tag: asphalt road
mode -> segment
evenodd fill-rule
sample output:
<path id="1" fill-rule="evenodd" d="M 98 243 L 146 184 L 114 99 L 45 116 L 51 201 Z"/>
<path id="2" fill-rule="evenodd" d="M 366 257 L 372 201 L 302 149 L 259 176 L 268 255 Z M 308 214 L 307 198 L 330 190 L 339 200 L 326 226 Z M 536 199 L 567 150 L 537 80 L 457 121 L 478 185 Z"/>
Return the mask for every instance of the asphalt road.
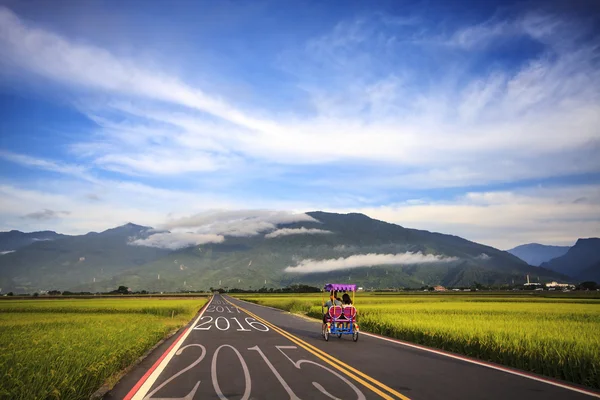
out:
<path id="1" fill-rule="evenodd" d="M 600 395 L 588 394 L 443 355 L 374 337 L 362 335 L 356 343 L 348 336 L 332 337 L 325 343 L 320 332 L 321 324 L 286 312 L 252 304 L 216 294 L 212 301 L 192 324 L 159 347 L 147 358 L 120 381 L 104 399 L 362 399 L 528 399 L 591 399 Z"/>

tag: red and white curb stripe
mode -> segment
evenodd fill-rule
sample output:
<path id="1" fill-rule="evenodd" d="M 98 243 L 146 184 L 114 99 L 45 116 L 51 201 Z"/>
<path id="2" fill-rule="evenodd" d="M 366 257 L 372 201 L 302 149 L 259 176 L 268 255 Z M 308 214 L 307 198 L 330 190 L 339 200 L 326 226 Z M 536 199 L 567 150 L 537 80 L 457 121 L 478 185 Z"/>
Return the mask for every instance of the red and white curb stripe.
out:
<path id="1" fill-rule="evenodd" d="M 202 308 L 196 320 L 183 332 L 180 335 L 135 385 L 124 398 L 123 400 L 142 400 L 147 393 L 184 342 L 203 315 L 206 309 L 212 301 L 214 297 L 214 295 Z"/>

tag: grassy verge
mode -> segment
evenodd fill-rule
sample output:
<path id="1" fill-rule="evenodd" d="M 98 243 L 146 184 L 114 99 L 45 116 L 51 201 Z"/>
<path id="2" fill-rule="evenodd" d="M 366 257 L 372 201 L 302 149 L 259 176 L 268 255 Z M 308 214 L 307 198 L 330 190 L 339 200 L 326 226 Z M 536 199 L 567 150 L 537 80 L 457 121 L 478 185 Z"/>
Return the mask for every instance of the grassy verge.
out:
<path id="1" fill-rule="evenodd" d="M 0 303 L 0 399 L 86 399 L 103 384 L 116 376 L 166 335 L 186 324 L 207 300 L 205 299 L 181 300 L 103 300 L 18 301 Z"/>
<path id="2" fill-rule="evenodd" d="M 361 330 L 367 331 L 467 355 L 598 389 L 600 384 L 600 303 L 598 299 L 523 298 L 522 296 L 503 297 L 452 295 L 438 296 L 416 295 L 388 295 L 384 296 L 362 295 L 356 299 Z M 317 318 L 321 318 L 320 295 L 239 295 L 245 300 Z"/>

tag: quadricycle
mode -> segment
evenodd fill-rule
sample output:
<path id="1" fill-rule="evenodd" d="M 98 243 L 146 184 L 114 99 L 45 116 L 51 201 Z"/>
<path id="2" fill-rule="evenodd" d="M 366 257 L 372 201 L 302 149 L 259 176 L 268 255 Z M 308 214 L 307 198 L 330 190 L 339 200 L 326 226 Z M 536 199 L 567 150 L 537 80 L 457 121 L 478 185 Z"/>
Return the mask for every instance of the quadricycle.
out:
<path id="1" fill-rule="evenodd" d="M 340 338 L 344 335 L 351 335 L 354 342 L 358 341 L 359 333 L 359 328 L 357 320 L 358 312 L 354 305 L 354 301 L 356 290 L 356 284 L 343 284 L 327 283 L 322 290 L 323 296 L 322 309 L 323 317 L 322 336 L 327 342 L 331 334 Z M 329 294 L 329 300 L 325 302 L 324 296 L 327 291 Z M 349 293 L 353 293 L 351 298 Z"/>

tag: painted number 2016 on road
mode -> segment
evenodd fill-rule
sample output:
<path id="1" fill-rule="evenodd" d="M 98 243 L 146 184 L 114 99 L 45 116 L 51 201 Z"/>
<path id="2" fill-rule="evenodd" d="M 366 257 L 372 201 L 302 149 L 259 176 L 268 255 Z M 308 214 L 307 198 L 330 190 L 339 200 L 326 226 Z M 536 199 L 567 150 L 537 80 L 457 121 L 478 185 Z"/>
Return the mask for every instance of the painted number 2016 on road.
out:
<path id="1" fill-rule="evenodd" d="M 210 330 L 213 325 L 219 330 L 224 331 L 228 330 L 233 326 L 238 332 L 248 332 L 253 330 L 244 327 L 237 317 L 225 318 L 227 317 L 220 316 L 215 319 L 211 316 L 204 316 L 200 318 L 203 322 L 193 328 L 195 330 Z M 247 317 L 243 320 L 253 329 L 261 332 L 265 332 L 269 331 L 269 328 L 263 324 L 250 317 Z M 235 324 L 229 322 L 231 319 Z M 238 329 L 235 325 L 239 327 Z"/>

